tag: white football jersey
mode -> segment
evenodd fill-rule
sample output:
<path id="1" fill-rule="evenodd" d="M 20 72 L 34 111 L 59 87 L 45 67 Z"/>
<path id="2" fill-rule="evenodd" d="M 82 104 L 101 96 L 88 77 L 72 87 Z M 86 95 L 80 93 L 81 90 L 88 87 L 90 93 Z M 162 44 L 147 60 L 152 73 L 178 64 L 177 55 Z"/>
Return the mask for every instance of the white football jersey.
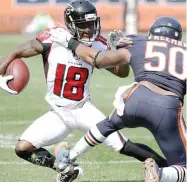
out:
<path id="1" fill-rule="evenodd" d="M 86 101 L 90 100 L 90 94 L 89 90 L 90 86 L 90 81 L 92 74 L 93 70 L 92 66 L 89 65 L 80 59 L 72 53 L 72 51 L 56 43 L 51 41 L 50 36 L 50 29 L 47 29 L 36 37 L 42 44 L 44 48 L 42 53 L 43 59 L 46 78 L 47 84 L 47 93 L 46 97 L 51 100 L 58 106 L 62 106 L 70 109 L 77 107 Z M 105 50 L 109 49 L 107 42 L 103 37 L 100 36 L 96 38 L 95 42 L 93 42 L 92 47 L 98 50 Z"/>

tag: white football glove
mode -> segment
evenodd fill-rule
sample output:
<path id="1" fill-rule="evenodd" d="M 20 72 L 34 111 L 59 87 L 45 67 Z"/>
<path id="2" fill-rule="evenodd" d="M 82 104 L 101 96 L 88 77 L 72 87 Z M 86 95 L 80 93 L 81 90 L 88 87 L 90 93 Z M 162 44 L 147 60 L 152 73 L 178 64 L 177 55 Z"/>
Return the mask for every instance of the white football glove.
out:
<path id="1" fill-rule="evenodd" d="M 118 41 L 125 36 L 121 30 L 113 30 L 115 31 L 111 31 L 108 35 L 109 39 L 108 42 L 111 46 L 116 47 Z"/>
<path id="2" fill-rule="evenodd" d="M 73 37 L 68 31 L 63 28 L 55 28 L 57 29 L 52 29 L 50 32 L 50 33 L 52 36 L 51 35 L 51 40 L 67 48 L 68 48 L 68 44 L 69 40 Z"/>
<path id="3" fill-rule="evenodd" d="M 12 75 L 4 76 L 0 75 L 0 88 L 1 88 L 11 94 L 19 94 L 17 92 L 10 89 L 7 84 L 8 81 L 13 79 L 14 77 Z"/>

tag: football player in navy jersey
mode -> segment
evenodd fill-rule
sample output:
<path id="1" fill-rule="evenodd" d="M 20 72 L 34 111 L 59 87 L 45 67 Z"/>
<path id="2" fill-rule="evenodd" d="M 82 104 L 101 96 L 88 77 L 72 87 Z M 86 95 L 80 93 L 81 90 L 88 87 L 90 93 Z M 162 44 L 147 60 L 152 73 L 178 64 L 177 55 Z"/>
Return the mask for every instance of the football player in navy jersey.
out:
<path id="1" fill-rule="evenodd" d="M 71 151 L 66 150 L 65 155 L 61 157 L 63 162 L 59 163 L 59 167 L 63 170 L 71 165 L 70 163 L 80 155 L 87 151 L 96 145 L 101 143 L 112 133 L 124 128 L 130 128 L 143 127 L 149 130 L 153 135 L 167 160 L 169 167 L 159 168 L 156 162 L 151 158 L 145 159 L 145 182 L 157 182 L 161 181 L 174 182 L 183 182 L 187 180 L 186 161 L 186 147 L 187 137 L 185 122 L 182 113 L 182 108 L 186 91 L 187 69 L 187 57 L 186 44 L 181 41 L 182 37 L 182 29 L 180 24 L 175 18 L 165 16 L 157 18 L 150 27 L 149 36 L 131 35 L 124 37 L 117 43 L 116 50 L 110 51 L 97 51 L 94 49 L 86 47 L 76 40 L 72 38 L 69 34 L 63 34 L 58 41 L 58 43 L 69 48 L 73 51 L 83 60 L 94 67 L 101 68 L 113 67 L 117 65 L 125 64 L 131 66 L 136 81 L 129 87 L 120 87 L 115 96 L 114 105 L 116 109 L 111 115 L 91 129 L 87 133 L 75 146 Z M 54 34 L 54 40 L 56 40 Z"/>

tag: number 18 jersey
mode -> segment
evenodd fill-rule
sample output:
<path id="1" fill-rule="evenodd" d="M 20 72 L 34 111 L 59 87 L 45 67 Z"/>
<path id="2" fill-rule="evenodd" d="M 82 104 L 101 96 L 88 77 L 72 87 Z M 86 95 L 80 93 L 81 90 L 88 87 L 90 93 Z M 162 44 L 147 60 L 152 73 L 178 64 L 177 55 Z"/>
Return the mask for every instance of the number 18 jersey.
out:
<path id="1" fill-rule="evenodd" d="M 45 74 L 47 82 L 47 95 L 48 99 L 52 100 L 57 106 L 62 106 L 70 109 L 75 108 L 82 104 L 86 101 L 90 100 L 90 95 L 89 91 L 90 83 L 90 79 L 92 75 L 93 70 L 92 66 L 89 65 L 81 60 L 70 50 L 56 43 L 51 41 L 50 36 L 51 38 L 50 31 L 52 29 L 47 29 L 36 37 L 38 41 L 40 41 L 43 46 L 43 52 L 42 52 Z M 98 50 L 107 50 L 108 48 L 106 40 L 102 36 L 96 38 L 95 42 L 93 42 L 92 47 Z"/>

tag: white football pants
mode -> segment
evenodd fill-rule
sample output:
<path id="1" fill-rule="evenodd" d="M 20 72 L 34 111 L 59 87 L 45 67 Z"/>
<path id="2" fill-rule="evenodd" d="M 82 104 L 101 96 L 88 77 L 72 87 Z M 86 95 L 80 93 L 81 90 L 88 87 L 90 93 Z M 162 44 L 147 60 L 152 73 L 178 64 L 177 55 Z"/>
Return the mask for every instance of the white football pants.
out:
<path id="1" fill-rule="evenodd" d="M 92 103 L 88 102 L 86 102 L 83 106 L 83 107 L 75 109 L 68 110 L 66 109 L 60 108 L 61 113 L 59 114 L 63 115 L 63 120 L 60 116 L 56 111 L 50 111 L 45 114 L 33 122 L 25 131 L 20 138 L 20 140 L 25 140 L 29 142 L 34 146 L 37 148 L 39 148 L 50 145 L 55 144 L 63 140 L 68 134 L 72 132 L 72 130 L 79 130 L 84 132 L 85 134 L 92 127 L 97 123 L 105 119 L 106 118 L 103 113 L 96 108 Z M 104 144 L 112 148 L 116 151 L 120 151 L 122 148 L 127 138 L 123 136 L 120 132 L 116 132 L 112 134 L 105 140 Z"/>

